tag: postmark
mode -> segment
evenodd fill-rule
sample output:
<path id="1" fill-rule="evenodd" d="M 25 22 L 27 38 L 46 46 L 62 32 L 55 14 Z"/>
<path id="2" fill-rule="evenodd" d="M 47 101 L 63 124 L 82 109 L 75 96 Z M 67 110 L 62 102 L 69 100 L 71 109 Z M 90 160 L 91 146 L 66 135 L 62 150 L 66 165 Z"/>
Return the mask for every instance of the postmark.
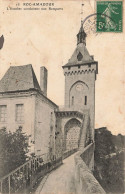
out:
<path id="1" fill-rule="evenodd" d="M 83 21 L 83 26 L 85 31 L 87 35 L 93 34 L 97 35 L 101 34 L 102 31 L 98 32 L 97 29 L 97 24 L 101 24 L 102 29 L 103 31 L 106 24 L 105 19 L 103 22 L 102 20 L 101 16 L 102 18 L 102 16 L 108 19 L 112 22 L 115 27 L 116 25 L 116 24 L 114 20 L 110 17 L 105 14 L 95 13 L 88 15 Z"/>
<path id="2" fill-rule="evenodd" d="M 96 34 L 97 36 L 96 30 L 97 16 L 97 15 L 95 12 L 94 14 L 88 15 L 83 21 L 83 27 L 87 35 L 94 34 Z"/>
<path id="3" fill-rule="evenodd" d="M 122 18 L 122 1 L 97 1 L 96 4 L 96 12 L 99 14 L 97 14 L 96 31 L 99 32 L 122 32 L 122 27 L 123 23 Z"/>

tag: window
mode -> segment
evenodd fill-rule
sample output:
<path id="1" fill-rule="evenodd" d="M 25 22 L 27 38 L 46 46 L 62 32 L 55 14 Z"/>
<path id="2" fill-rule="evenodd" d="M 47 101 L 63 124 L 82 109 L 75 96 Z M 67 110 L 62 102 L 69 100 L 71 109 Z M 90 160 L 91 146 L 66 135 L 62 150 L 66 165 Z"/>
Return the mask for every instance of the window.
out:
<path id="1" fill-rule="evenodd" d="M 83 57 L 83 56 L 80 51 L 77 56 L 78 61 L 81 61 Z"/>
<path id="2" fill-rule="evenodd" d="M 6 122 L 7 120 L 7 106 L 5 105 L 0 105 L 0 122 Z"/>
<path id="3" fill-rule="evenodd" d="M 74 104 L 74 96 L 72 96 L 72 107 Z"/>
<path id="4" fill-rule="evenodd" d="M 17 104 L 16 107 L 16 121 L 24 121 L 24 105 L 22 104 Z"/>
<path id="5" fill-rule="evenodd" d="M 85 100 L 84 105 L 87 105 L 87 96 L 85 96 Z"/>

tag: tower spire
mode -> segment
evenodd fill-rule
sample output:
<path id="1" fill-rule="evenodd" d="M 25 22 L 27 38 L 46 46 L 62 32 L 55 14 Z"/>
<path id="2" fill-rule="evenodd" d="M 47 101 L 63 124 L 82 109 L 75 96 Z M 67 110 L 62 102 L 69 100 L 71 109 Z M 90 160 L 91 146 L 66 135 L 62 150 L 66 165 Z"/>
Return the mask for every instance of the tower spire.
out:
<path id="1" fill-rule="evenodd" d="M 81 7 L 81 14 L 80 12 L 81 16 L 81 23 L 83 20 L 83 8 L 84 4 L 82 2 Z"/>
<path id="2" fill-rule="evenodd" d="M 82 43 L 86 45 L 86 36 L 87 36 L 84 30 L 83 25 L 83 8 L 84 4 L 82 2 L 81 7 L 81 26 L 78 34 L 77 35 L 77 44 L 78 44 Z"/>

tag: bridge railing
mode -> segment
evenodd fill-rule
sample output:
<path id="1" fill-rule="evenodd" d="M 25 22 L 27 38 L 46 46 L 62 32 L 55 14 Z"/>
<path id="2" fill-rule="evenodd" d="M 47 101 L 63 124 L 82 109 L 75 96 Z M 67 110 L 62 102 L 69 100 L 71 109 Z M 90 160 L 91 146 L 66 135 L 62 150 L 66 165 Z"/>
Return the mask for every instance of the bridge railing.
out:
<path id="1" fill-rule="evenodd" d="M 49 154 L 43 154 L 43 155 L 35 157 L 31 159 L 22 165 L 17 168 L 13 171 L 7 175 L 0 179 L 0 193 L 19 193 L 23 192 L 23 193 L 29 189 L 31 189 L 35 184 L 38 179 L 43 176 L 48 172 L 55 168 L 61 164 L 62 164 L 62 157 L 56 158 L 58 159 L 54 158 L 53 160 L 50 160 Z"/>
<path id="2" fill-rule="evenodd" d="M 105 192 L 99 183 L 95 178 L 92 173 L 91 168 L 92 170 L 92 166 L 91 162 L 93 161 L 94 147 L 94 143 L 92 143 L 83 149 L 83 151 L 79 151 L 75 156 L 75 183 L 76 193 L 91 194 L 106 194 Z"/>

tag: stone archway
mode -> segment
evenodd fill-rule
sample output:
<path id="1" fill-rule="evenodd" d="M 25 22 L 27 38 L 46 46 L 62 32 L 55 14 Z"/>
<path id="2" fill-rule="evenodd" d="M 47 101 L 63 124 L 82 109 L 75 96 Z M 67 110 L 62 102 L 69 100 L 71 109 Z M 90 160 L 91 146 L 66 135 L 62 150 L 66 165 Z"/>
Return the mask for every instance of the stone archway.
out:
<path id="1" fill-rule="evenodd" d="M 64 130 L 64 150 L 69 150 L 74 148 L 78 148 L 79 142 L 80 132 L 81 126 L 81 122 L 75 118 L 70 119 L 65 125 Z"/>

